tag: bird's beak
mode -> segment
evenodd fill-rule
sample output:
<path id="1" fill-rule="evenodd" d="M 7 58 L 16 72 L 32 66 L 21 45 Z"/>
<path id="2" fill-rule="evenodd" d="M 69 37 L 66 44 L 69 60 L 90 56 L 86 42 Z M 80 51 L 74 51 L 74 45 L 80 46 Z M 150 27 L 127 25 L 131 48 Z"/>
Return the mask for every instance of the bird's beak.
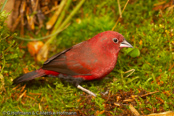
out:
<path id="1" fill-rule="evenodd" d="M 120 43 L 120 48 L 127 47 L 133 48 L 133 46 L 129 43 L 125 40 L 127 39 L 124 39 L 123 42 Z"/>

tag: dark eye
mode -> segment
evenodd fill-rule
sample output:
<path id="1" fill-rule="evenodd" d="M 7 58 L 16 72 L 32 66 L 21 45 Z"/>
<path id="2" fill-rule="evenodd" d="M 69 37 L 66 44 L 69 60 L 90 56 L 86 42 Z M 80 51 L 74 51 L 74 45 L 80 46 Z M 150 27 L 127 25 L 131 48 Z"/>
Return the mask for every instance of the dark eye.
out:
<path id="1" fill-rule="evenodd" d="M 117 38 L 113 38 L 113 42 L 116 43 L 118 43 L 118 39 Z"/>

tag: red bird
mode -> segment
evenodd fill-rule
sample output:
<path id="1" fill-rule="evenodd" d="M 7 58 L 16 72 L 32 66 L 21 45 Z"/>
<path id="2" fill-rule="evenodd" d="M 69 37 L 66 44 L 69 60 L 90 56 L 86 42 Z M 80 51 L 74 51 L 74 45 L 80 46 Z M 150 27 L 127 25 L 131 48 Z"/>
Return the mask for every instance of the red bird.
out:
<path id="1" fill-rule="evenodd" d="M 88 40 L 75 45 L 70 48 L 59 53 L 53 56 L 44 63 L 42 68 L 38 69 L 38 70 L 27 73 L 15 79 L 14 78 L 13 84 L 17 84 L 22 82 L 31 80 L 35 78 L 43 76 L 47 76 L 58 77 L 76 85 L 77 87 L 78 88 L 94 96 L 96 96 L 95 94 L 79 85 L 82 81 L 87 81 L 91 80 L 100 79 L 104 77 L 110 73 L 114 68 L 116 64 L 119 51 L 124 47 L 133 47 L 132 45 L 127 42 L 123 36 L 117 32 L 111 31 L 106 31 L 101 33 L 100 33 Z"/>

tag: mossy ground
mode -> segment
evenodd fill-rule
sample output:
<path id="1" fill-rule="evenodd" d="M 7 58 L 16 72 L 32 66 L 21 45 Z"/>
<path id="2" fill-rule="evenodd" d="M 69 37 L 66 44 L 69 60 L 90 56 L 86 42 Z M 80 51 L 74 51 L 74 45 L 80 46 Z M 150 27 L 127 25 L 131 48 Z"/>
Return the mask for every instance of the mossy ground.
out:
<path id="1" fill-rule="evenodd" d="M 10 38 L 4 38 L 8 35 L 9 37 L 9 32 L 1 28 L 0 27 L 1 34 L 4 33 L 0 40 L 1 48 L 0 73 L 1 79 L 0 108 L 0 112 L 13 111 L 29 112 L 46 111 L 58 112 L 69 111 L 76 111 L 82 115 L 114 115 L 114 114 L 118 115 L 131 113 L 127 105 L 125 104 L 133 104 L 140 114 L 147 114 L 155 112 L 171 111 L 174 110 L 174 29 L 174 13 L 165 9 L 160 11 L 153 10 L 154 4 L 161 2 L 157 0 L 141 1 L 135 0 L 131 0 L 122 15 L 122 18 L 119 22 L 114 30 L 124 35 L 125 38 L 136 48 L 140 51 L 140 56 L 132 57 L 126 52 L 126 48 L 122 49 L 119 55 L 116 67 L 105 79 L 88 83 L 81 84 L 82 86 L 92 91 L 98 95 L 96 98 L 92 98 L 68 83 L 63 83 L 57 78 L 41 78 L 25 84 L 27 85 L 17 86 L 12 85 L 12 80 L 21 74 L 25 68 L 30 71 L 40 68 L 41 64 L 36 63 L 33 58 L 29 54 L 26 47 L 27 41 L 22 42 L 18 40 L 14 40 Z M 116 22 L 119 16 L 117 1 L 107 1 L 103 0 L 99 3 L 98 1 L 86 1 L 73 19 L 70 26 L 62 32 L 58 36 L 51 45 L 50 56 L 82 41 L 89 39 L 98 33 L 108 30 L 111 30 Z M 153 92 L 156 91 L 158 92 L 145 97 L 137 97 L 133 102 L 124 102 L 125 106 L 113 106 L 116 102 L 121 103 L 125 99 L 132 98 L 132 95 L 142 95 L 149 92 Z M 125 72 L 132 69 L 136 71 L 127 78 Z M 125 5 L 126 0 L 120 1 L 121 9 Z M 109 94 L 104 95 L 100 94 L 108 90 Z M 123 100 L 116 99 L 119 95 Z M 78 23 L 77 19 L 82 21 Z M 5 28 L 3 24 L 1 27 Z"/>

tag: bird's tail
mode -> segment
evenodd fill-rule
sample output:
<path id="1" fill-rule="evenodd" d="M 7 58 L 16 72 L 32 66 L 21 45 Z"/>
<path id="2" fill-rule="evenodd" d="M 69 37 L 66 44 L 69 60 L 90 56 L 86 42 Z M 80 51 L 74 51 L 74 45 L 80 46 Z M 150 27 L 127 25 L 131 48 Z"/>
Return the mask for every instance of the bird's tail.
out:
<path id="1" fill-rule="evenodd" d="M 38 70 L 30 72 L 18 77 L 17 78 L 13 80 L 13 86 L 15 84 L 19 84 L 19 83 L 31 80 L 35 78 L 40 77 L 45 75 L 45 71 L 42 69 L 38 69 Z"/>

